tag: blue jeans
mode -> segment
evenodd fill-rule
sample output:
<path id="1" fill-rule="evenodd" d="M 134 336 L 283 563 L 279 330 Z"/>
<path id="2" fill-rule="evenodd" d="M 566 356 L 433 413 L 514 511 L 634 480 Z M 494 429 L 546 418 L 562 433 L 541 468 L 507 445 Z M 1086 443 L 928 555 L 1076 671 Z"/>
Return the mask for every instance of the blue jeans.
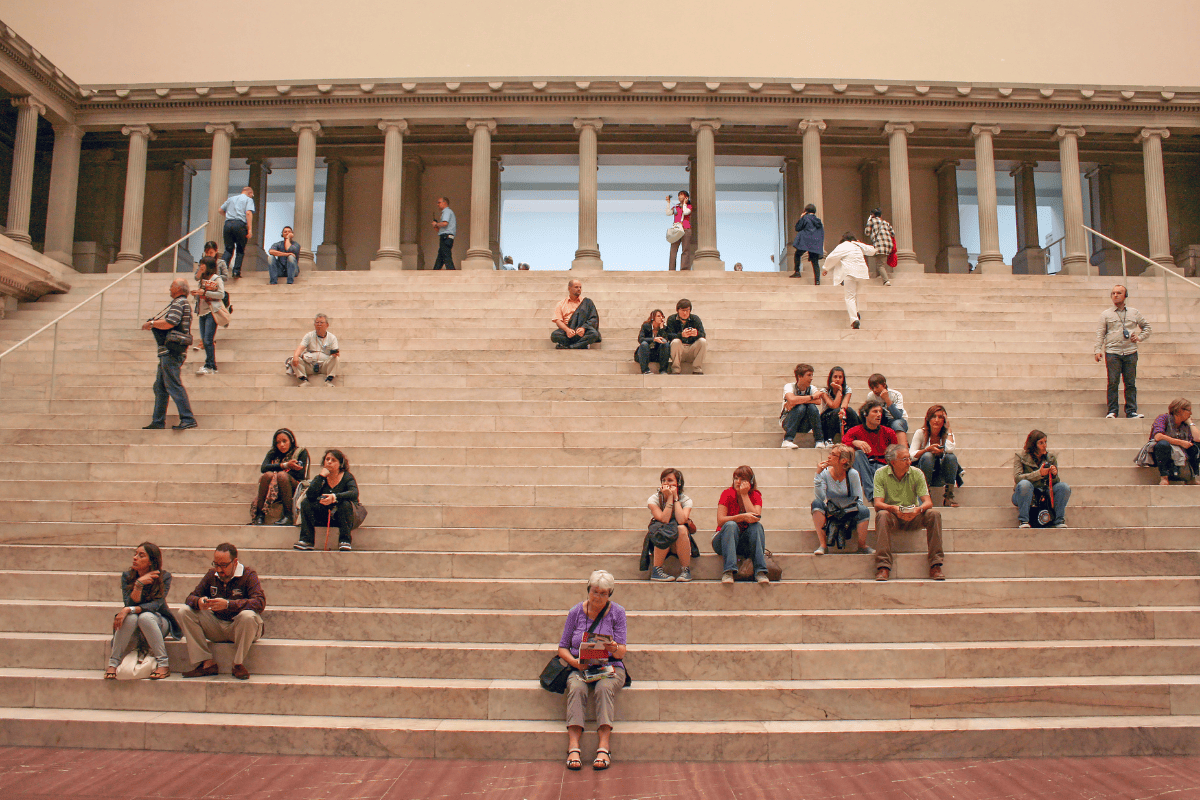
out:
<path id="1" fill-rule="evenodd" d="M 796 405 L 784 414 L 781 423 L 785 431 L 785 440 L 792 441 L 797 434 L 811 431 L 815 438 L 819 439 L 823 435 L 820 416 L 817 404 L 813 403 Z"/>
<path id="2" fill-rule="evenodd" d="M 752 557 L 756 574 L 767 572 L 764 553 L 765 541 L 765 532 L 760 522 L 750 523 L 744 531 L 740 530 L 740 525 L 732 520 L 723 525 L 713 538 L 713 550 L 724 557 L 723 572 L 737 571 L 737 556 Z"/>
<path id="3" fill-rule="evenodd" d="M 165 425 L 166 411 L 169 397 L 174 401 L 179 415 L 181 425 L 195 425 L 196 421 L 191 411 L 189 399 L 180 377 L 180 370 L 186 358 L 185 354 L 176 355 L 168 353 L 159 357 L 159 363 L 154 388 L 155 404 L 151 423 L 158 425 Z"/>
<path id="4" fill-rule="evenodd" d="M 295 255 L 290 255 L 285 258 L 274 256 L 270 257 L 269 266 L 269 284 L 277 284 L 278 278 L 286 275 L 288 284 L 292 284 L 298 273 L 298 263 Z"/>
<path id="5" fill-rule="evenodd" d="M 896 432 L 903 432 L 907 433 L 909 429 L 908 421 L 903 418 L 903 413 L 895 405 L 885 406 L 881 423 Z"/>
<path id="6" fill-rule="evenodd" d="M 215 346 L 214 339 L 217 328 L 217 324 L 213 315 L 210 313 L 199 317 L 199 327 L 202 340 L 206 355 L 204 366 L 211 369 L 216 369 L 215 356 Z"/>
<path id="7" fill-rule="evenodd" d="M 635 353 L 635 357 L 643 373 L 648 372 L 651 359 L 660 365 L 660 374 L 667 374 L 670 360 L 670 349 L 669 344 L 641 341 Z"/>
<path id="8" fill-rule="evenodd" d="M 1029 480 L 1022 480 L 1017 483 L 1012 498 L 1012 502 L 1018 509 L 1018 522 L 1024 524 L 1029 523 L 1034 490 L 1034 486 Z M 1055 521 L 1056 525 L 1065 522 L 1065 515 L 1071 492 L 1070 486 L 1060 481 L 1056 481 L 1053 488 Z"/>
<path id="9" fill-rule="evenodd" d="M 874 479 L 875 472 L 884 465 L 871 459 L 860 450 L 856 450 L 853 467 L 859 473 L 864 495 L 868 504 L 873 503 Z"/>
<path id="10" fill-rule="evenodd" d="M 959 466 L 955 453 L 947 453 L 939 457 L 931 453 L 924 453 L 918 461 L 917 467 L 924 474 L 928 487 L 945 486 L 953 488 L 956 484 Z"/>
<path id="11" fill-rule="evenodd" d="M 1105 358 L 1107 377 L 1107 413 L 1118 415 L 1118 391 L 1120 382 L 1124 380 L 1125 396 L 1125 413 L 1128 418 L 1137 413 L 1137 399 L 1136 378 L 1138 354 L 1136 352 L 1126 355 L 1106 353 Z"/>

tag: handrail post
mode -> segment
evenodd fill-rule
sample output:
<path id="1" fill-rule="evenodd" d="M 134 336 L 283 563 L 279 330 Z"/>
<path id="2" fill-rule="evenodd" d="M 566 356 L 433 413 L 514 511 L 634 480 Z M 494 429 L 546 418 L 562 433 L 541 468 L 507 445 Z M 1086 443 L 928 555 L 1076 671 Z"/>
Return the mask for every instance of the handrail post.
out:
<path id="1" fill-rule="evenodd" d="M 52 359 L 51 363 L 48 405 L 47 410 L 51 412 L 54 399 L 55 389 L 55 379 L 58 339 L 57 335 L 58 329 L 58 323 L 54 323 L 53 336 Z"/>
<path id="2" fill-rule="evenodd" d="M 105 293 L 101 292 L 99 300 L 99 306 L 98 325 L 96 350 L 98 357 L 101 351 L 101 344 L 103 332 L 104 305 L 105 297 Z"/>
<path id="3" fill-rule="evenodd" d="M 1173 332 L 1170 308 L 1170 286 L 1166 269 L 1161 269 L 1164 286 L 1164 298 L 1167 322 L 1167 326 L 1168 332 Z"/>
<path id="4" fill-rule="evenodd" d="M 1125 280 L 1128 276 L 1127 272 L 1126 259 L 1126 253 L 1124 249 L 1121 249 L 1122 276 Z"/>

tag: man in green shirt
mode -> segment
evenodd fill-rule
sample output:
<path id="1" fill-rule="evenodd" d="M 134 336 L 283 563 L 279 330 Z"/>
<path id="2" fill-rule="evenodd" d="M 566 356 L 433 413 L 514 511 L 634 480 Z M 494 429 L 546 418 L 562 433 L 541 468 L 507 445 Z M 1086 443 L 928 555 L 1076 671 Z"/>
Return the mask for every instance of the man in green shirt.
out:
<path id="1" fill-rule="evenodd" d="M 911 458 L 908 449 L 898 444 L 887 447 L 885 456 L 888 466 L 876 471 L 874 478 L 874 506 L 876 510 L 876 581 L 888 581 L 893 564 L 892 551 L 892 536 L 897 531 L 906 531 L 924 528 L 927 534 L 929 577 L 934 580 L 944 580 L 942 565 L 944 558 L 941 531 L 941 513 L 934 509 L 923 473 L 911 468 Z"/>

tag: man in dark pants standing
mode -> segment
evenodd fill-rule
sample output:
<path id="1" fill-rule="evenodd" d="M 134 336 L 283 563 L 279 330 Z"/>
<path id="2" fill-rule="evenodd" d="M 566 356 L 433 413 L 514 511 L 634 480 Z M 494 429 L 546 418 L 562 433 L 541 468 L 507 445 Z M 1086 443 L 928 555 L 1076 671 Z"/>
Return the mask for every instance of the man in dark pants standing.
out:
<path id="1" fill-rule="evenodd" d="M 439 245 L 438 252 L 433 269 L 440 270 L 445 266 L 448 270 L 456 270 L 451 253 L 456 233 L 456 217 L 449 205 L 448 197 L 440 197 L 437 202 L 437 206 L 440 211 L 440 216 L 432 222 L 433 226 L 439 233 Z"/>
<path id="2" fill-rule="evenodd" d="M 219 209 L 226 214 L 223 232 L 224 246 L 224 260 L 230 266 L 233 278 L 240 278 L 243 258 L 246 245 L 252 235 L 251 231 L 255 206 L 253 199 L 253 189 L 245 186 L 240 194 L 229 197 Z M 236 251 L 236 261 L 231 259 Z"/>
<path id="3" fill-rule="evenodd" d="M 164 429 L 169 396 L 174 401 L 181 421 L 172 428 L 176 430 L 196 429 L 197 423 L 192 413 L 188 396 L 181 380 L 180 370 L 186 358 L 188 342 L 173 342 L 168 339 L 168 334 L 176 331 L 186 336 L 190 334 L 192 314 L 188 302 L 189 284 L 186 278 L 176 278 L 170 285 L 171 302 L 161 315 L 144 323 L 142 329 L 152 331 L 158 346 L 158 369 L 154 386 L 155 404 L 152 420 L 144 429 L 149 430 Z"/>
<path id="4" fill-rule="evenodd" d="M 1118 395 L 1119 383 L 1124 379 L 1125 395 L 1125 413 L 1128 418 L 1141 418 L 1145 416 L 1137 411 L 1136 372 L 1138 355 L 1138 344 L 1148 338 L 1151 332 L 1150 326 L 1137 309 L 1126 307 L 1127 289 L 1121 285 L 1115 285 L 1109 293 L 1114 307 L 1103 311 L 1100 317 L 1095 347 L 1095 360 L 1099 362 L 1103 355 L 1107 370 L 1107 418 L 1116 418 L 1118 414 Z"/>

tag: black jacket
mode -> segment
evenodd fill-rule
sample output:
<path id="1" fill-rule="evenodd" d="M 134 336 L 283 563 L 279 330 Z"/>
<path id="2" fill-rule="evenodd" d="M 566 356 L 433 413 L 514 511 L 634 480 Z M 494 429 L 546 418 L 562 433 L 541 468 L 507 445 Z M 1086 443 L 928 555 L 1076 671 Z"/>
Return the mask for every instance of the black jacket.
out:
<path id="1" fill-rule="evenodd" d="M 666 337 L 669 341 L 680 339 L 684 345 L 689 345 L 701 338 L 706 338 L 703 324 L 699 316 L 693 313 L 686 322 L 681 321 L 678 314 L 673 314 L 668 318 L 666 326 Z M 696 329 L 698 335 L 689 337 L 682 336 L 682 330 L 689 327 Z"/>

